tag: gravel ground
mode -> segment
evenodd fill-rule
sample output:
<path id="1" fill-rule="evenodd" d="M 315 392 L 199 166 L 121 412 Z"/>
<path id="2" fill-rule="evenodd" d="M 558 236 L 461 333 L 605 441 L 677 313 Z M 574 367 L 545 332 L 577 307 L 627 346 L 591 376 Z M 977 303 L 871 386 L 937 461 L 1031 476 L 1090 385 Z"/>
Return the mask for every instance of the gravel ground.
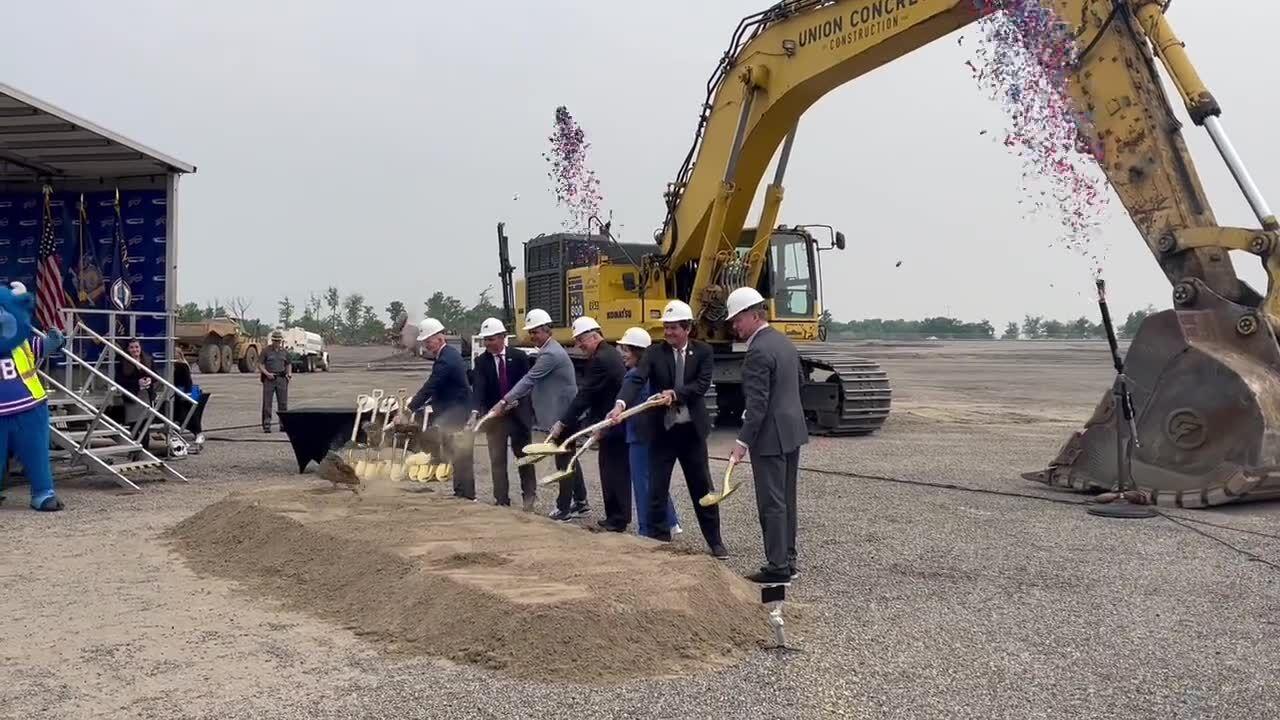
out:
<path id="1" fill-rule="evenodd" d="M 815 438 L 802 455 L 800 557 L 803 574 L 790 589 L 793 602 L 806 606 L 808 622 L 792 653 L 759 653 L 737 668 L 708 675 L 604 688 L 519 682 L 466 666 L 385 656 L 347 630 L 247 599 L 232 583 L 194 576 L 155 536 L 231 490 L 300 481 L 287 445 L 255 431 L 216 432 L 204 453 L 181 464 L 192 484 L 149 484 L 136 496 L 95 480 L 68 480 L 61 488 L 70 510 L 54 517 L 24 511 L 25 487 L 12 489 L 0 515 L 9 560 L 0 566 L 0 718 L 581 718 L 835 717 L 890 718 L 1234 718 L 1271 716 L 1280 692 L 1275 676 L 1280 574 L 1248 553 L 1280 563 L 1280 539 L 1278 535 L 1274 504 L 1175 514 L 1235 529 L 1191 524 L 1232 547 L 1166 519 L 1115 521 L 1090 517 L 1067 496 L 1018 479 L 1018 473 L 1042 467 L 1105 391 L 1110 379 L 1105 346 L 1094 344 L 933 343 L 863 348 L 885 365 L 895 386 L 894 414 L 880 435 L 858 439 Z M 420 377 L 342 369 L 296 379 L 292 401 L 342 403 L 364 388 L 413 386 Z M 722 508 L 731 568 L 747 573 L 760 562 L 759 532 L 749 485 Z M 255 422 L 258 386 L 250 377 L 227 375 L 197 380 L 216 394 L 207 416 L 209 428 Z M 700 546 L 687 493 L 673 492 L 688 530 L 677 542 Z M 337 360 L 386 355 L 379 350 L 334 353 Z M 726 454 L 732 435 L 716 435 L 712 453 Z M 476 468 L 482 499 L 489 488 L 482 461 Z M 591 505 L 600 510 L 598 485 L 589 471 Z M 948 484 L 1020 497 L 919 485 Z"/>

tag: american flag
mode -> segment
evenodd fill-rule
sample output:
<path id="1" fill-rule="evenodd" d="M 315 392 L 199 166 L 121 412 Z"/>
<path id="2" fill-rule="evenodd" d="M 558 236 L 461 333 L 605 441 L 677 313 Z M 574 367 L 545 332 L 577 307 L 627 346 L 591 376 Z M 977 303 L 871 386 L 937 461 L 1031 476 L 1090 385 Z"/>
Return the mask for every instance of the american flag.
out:
<path id="1" fill-rule="evenodd" d="M 39 257 L 36 281 L 36 321 L 45 330 L 60 327 L 59 318 L 59 310 L 69 304 L 63 283 L 58 251 L 55 241 L 51 197 L 51 191 L 46 187 L 44 197 L 44 213 L 42 238 L 39 249 Z"/>

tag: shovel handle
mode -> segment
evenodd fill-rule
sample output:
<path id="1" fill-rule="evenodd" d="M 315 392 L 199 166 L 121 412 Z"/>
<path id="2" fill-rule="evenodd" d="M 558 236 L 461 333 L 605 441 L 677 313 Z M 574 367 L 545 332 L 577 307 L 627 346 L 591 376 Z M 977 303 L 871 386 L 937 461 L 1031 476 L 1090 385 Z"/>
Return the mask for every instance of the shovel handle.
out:
<path id="1" fill-rule="evenodd" d="M 591 447 L 595 441 L 595 437 L 592 436 L 577 450 L 563 470 L 559 470 L 549 475 L 540 482 L 545 485 L 560 479 L 568 473 L 571 473 L 573 467 L 578 461 L 579 457 Z"/>
<path id="2" fill-rule="evenodd" d="M 562 443 L 562 447 L 571 443 L 584 435 L 593 434 L 598 431 L 604 429 L 635 415 L 660 406 L 668 404 L 661 394 L 652 396 L 642 403 L 626 409 L 614 420 L 606 419 L 586 427 L 570 436 Z"/>
<path id="3" fill-rule="evenodd" d="M 472 428 L 472 432 L 475 433 L 479 431 L 487 422 L 497 416 L 497 412 L 491 410 L 479 419 Z"/>
<path id="4" fill-rule="evenodd" d="M 351 435 L 350 442 L 354 443 L 357 436 L 361 417 L 362 417 L 364 404 L 370 397 L 366 394 L 359 394 L 356 401 L 357 409 L 357 413 L 353 425 Z"/>

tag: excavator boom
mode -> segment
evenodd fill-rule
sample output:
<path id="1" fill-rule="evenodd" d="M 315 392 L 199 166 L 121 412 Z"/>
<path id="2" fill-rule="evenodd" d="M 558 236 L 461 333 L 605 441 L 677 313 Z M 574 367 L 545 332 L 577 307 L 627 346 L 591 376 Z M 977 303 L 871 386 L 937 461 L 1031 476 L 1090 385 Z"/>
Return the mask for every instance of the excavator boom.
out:
<path id="1" fill-rule="evenodd" d="M 1042 0 L 1074 39 L 1065 88 L 1079 116 L 1078 132 L 1171 284 L 1175 309 L 1150 317 L 1131 345 L 1126 367 L 1138 413 L 1138 441 L 1132 459 L 1134 480 L 1159 503 L 1206 505 L 1280 494 L 1280 478 L 1271 477 L 1280 460 L 1280 358 L 1275 335 L 1280 325 L 1280 254 L 1275 254 L 1280 227 L 1223 130 L 1220 106 L 1198 76 L 1164 14 L 1168 3 L 1152 0 Z M 666 278 L 669 292 L 689 299 L 706 338 L 727 339 L 722 302 L 732 288 L 720 285 L 726 263 L 740 262 L 739 241 L 757 188 L 779 148 L 783 148 L 749 252 L 744 284 L 756 282 L 766 261 L 768 239 L 783 195 L 782 182 L 802 114 L 828 92 L 870 71 L 990 14 L 1028 5 L 1036 0 L 786 0 L 744 19 L 712 77 L 694 145 L 667 192 L 667 218 L 648 266 Z M 1258 228 L 1219 227 L 1181 135 L 1181 126 L 1161 83 L 1158 64 L 1168 72 L 1192 121 L 1210 134 L 1258 218 Z M 1035 480 L 1075 488 L 1113 488 L 1118 476 L 1109 392 L 1082 433 L 1075 434 L 1048 470 L 1033 475 Z M 1269 280 L 1264 297 L 1238 278 L 1227 251 L 1244 250 L 1261 258 Z"/>

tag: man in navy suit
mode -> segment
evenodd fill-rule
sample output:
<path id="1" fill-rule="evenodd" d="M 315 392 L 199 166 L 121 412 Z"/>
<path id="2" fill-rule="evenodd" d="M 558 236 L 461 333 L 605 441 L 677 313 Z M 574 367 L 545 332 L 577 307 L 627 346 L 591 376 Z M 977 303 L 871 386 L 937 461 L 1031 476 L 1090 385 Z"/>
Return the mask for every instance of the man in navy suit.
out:
<path id="1" fill-rule="evenodd" d="M 427 380 L 408 403 L 409 411 L 416 412 L 429 403 L 432 408 L 432 421 L 443 431 L 445 451 L 453 468 L 453 488 L 455 497 L 475 500 L 472 445 L 464 440 L 460 442 L 456 435 L 466 424 L 472 407 L 470 390 L 465 363 L 458 348 L 449 345 L 444 335 L 445 328 L 438 320 L 428 317 L 420 321 L 417 339 L 433 359 L 432 370 Z"/>
<path id="2" fill-rule="evenodd" d="M 496 405 L 529 370 L 529 358 L 523 351 L 508 346 L 506 328 L 498 318 L 488 318 L 481 324 L 480 333 L 485 349 L 484 353 L 475 358 L 473 398 L 476 411 L 482 415 Z M 528 398 L 520 400 L 513 410 L 490 419 L 484 426 L 491 467 L 495 505 L 510 506 L 507 444 L 516 458 L 524 457 L 523 448 L 531 442 L 532 406 Z M 536 498 L 536 476 L 534 467 L 530 465 L 518 468 L 524 512 L 532 512 Z"/>
<path id="3" fill-rule="evenodd" d="M 650 476 L 648 522 L 654 538 L 670 542 L 671 534 L 666 507 L 672 472 L 677 461 L 686 480 L 696 517 L 711 554 L 719 560 L 729 556 L 721 537 L 720 520 L 717 506 L 703 507 L 696 501 L 713 490 L 708 461 L 707 438 L 712 426 L 704 398 L 712 383 L 714 358 L 711 345 L 689 337 L 693 318 L 691 308 L 681 300 L 671 300 L 663 310 L 664 340 L 650 345 L 633 375 L 625 380 L 609 418 L 616 420 L 623 410 L 646 400 L 639 395 L 646 381 L 653 393 L 663 395 L 669 402 L 665 412 L 652 411 L 636 425 L 650 448 Z"/>

